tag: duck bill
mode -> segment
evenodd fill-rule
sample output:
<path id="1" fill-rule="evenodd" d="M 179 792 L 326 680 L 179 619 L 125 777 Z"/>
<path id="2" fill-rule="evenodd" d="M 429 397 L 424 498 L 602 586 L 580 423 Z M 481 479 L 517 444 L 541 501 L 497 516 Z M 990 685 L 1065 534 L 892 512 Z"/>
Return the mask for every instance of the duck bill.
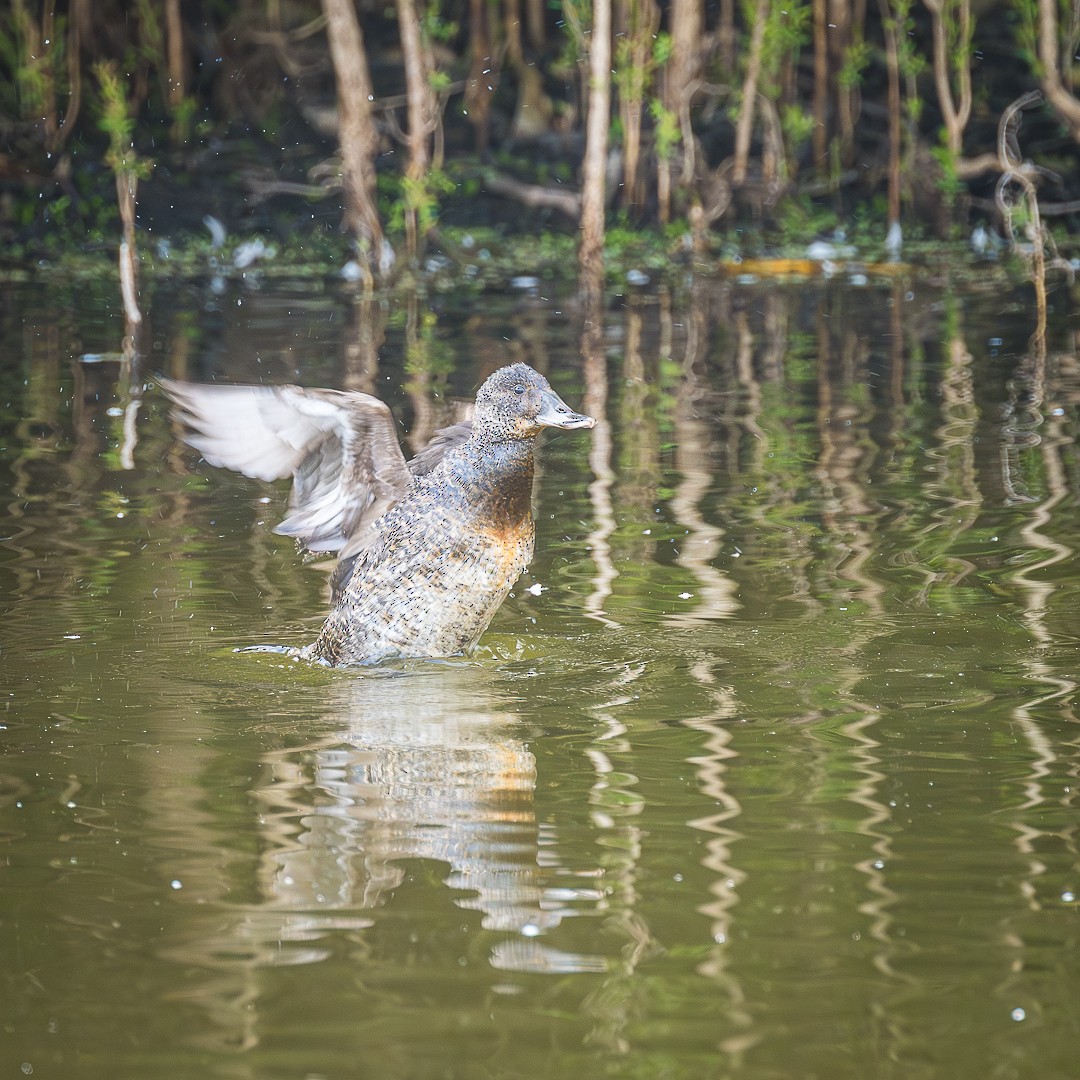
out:
<path id="1" fill-rule="evenodd" d="M 590 416 L 573 412 L 553 390 L 543 390 L 541 408 L 534 421 L 541 426 L 559 428 L 568 430 L 575 429 L 588 429 L 594 427 L 596 420 Z"/>

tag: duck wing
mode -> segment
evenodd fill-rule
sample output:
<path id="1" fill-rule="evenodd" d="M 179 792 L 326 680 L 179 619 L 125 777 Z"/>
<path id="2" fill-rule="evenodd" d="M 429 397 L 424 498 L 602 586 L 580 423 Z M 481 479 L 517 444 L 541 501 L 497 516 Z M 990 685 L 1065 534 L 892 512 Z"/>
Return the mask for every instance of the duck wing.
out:
<path id="1" fill-rule="evenodd" d="M 409 470 L 415 476 L 424 476 L 438 466 L 448 452 L 465 443 L 472 434 L 472 420 L 466 420 L 447 427 L 436 430 L 428 442 L 408 463 Z"/>
<path id="2" fill-rule="evenodd" d="M 275 531 L 298 538 L 311 551 L 338 551 L 387 510 L 409 486 L 412 477 L 400 447 L 388 405 L 364 393 L 281 386 L 195 384 L 159 378 L 162 387 L 174 403 L 174 417 L 188 429 L 185 440 L 211 464 L 265 480 L 293 476 L 288 515 Z"/>

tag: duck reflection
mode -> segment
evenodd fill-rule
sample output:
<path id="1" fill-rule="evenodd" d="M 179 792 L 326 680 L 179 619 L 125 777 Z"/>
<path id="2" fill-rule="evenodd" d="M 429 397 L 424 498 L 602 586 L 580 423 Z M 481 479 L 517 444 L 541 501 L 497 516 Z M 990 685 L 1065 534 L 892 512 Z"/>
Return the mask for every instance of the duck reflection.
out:
<path id="1" fill-rule="evenodd" d="M 275 950 L 282 941 L 309 941 L 332 929 L 362 929 L 373 922 L 366 913 L 392 903 L 395 891 L 406 880 L 411 860 L 436 860 L 450 867 L 443 882 L 457 893 L 457 907 L 482 912 L 482 928 L 514 934 L 515 942 L 496 941 L 489 958 L 493 966 L 521 970 L 597 970 L 603 959 L 554 952 L 536 938 L 559 923 L 567 912 L 567 891 L 546 889 L 540 879 L 538 830 L 535 814 L 536 760 L 525 744 L 510 703 L 490 691 L 489 672 L 482 666 L 429 665 L 431 672 L 401 669 L 391 674 L 344 681 L 333 686 L 334 732 L 299 746 L 270 751 L 262 758 L 263 774 L 254 793 L 261 805 L 265 844 L 256 879 L 265 901 L 259 907 L 268 945 Z M 572 902 L 590 901 L 575 891 Z M 317 959 L 307 953 L 293 959 Z"/>

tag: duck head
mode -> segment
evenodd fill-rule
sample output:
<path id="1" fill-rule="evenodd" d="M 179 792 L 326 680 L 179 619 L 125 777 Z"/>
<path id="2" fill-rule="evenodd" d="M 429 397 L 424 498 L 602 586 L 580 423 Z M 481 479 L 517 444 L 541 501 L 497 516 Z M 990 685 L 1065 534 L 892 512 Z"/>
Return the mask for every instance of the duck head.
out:
<path id="1" fill-rule="evenodd" d="M 542 375 L 524 363 L 518 363 L 497 370 L 484 382 L 477 393 L 474 431 L 482 432 L 492 439 L 525 439 L 535 437 L 543 427 L 570 429 L 592 428 L 596 422 L 594 418 L 571 410 Z"/>

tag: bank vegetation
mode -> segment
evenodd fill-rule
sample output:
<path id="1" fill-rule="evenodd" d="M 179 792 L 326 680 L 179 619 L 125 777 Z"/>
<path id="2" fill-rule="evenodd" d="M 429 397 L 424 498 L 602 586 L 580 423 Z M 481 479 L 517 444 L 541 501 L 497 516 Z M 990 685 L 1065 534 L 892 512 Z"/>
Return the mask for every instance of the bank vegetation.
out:
<path id="1" fill-rule="evenodd" d="M 236 231 L 342 228 L 363 277 L 374 283 L 415 262 L 446 224 L 580 231 L 583 265 L 600 263 L 609 227 L 676 232 L 701 251 L 757 230 L 810 239 L 823 228 L 844 225 L 873 229 L 894 254 L 911 235 L 949 237 L 983 220 L 989 235 L 1030 234 L 1035 202 L 1038 228 L 1065 234 L 1080 223 L 1079 7 L 1059 0 L 562 0 L 235 0 L 10 0 L 0 17 L 0 242 L 29 253 L 50 237 L 119 237 L 133 247 L 137 222 L 167 240 L 211 217 Z"/>

